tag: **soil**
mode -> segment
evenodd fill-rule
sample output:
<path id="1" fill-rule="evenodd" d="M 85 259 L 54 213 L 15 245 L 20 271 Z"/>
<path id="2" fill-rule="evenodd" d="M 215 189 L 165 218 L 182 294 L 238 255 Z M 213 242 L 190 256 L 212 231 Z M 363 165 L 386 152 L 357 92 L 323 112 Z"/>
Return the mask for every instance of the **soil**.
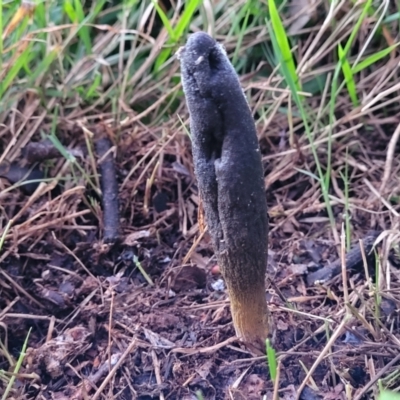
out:
<path id="1" fill-rule="evenodd" d="M 12 371 L 9 360 L 16 361 L 27 338 L 28 347 L 10 398 L 31 399 L 273 399 L 274 389 L 265 356 L 254 356 L 235 338 L 226 291 L 215 260 L 208 234 L 200 234 L 197 216 L 199 202 L 192 164 L 189 137 L 164 126 L 149 132 L 147 128 L 106 133 L 113 144 L 118 144 L 115 158 L 118 189 L 115 199 L 119 212 L 118 240 L 105 242 L 103 210 L 95 161 L 87 150 L 82 130 L 75 125 L 60 125 L 58 135 L 66 148 L 73 151 L 87 176 L 60 156 L 32 165 L 51 179 L 28 193 L 5 179 L 0 180 L 2 218 L 14 219 L 0 254 L 0 339 L 0 369 Z M 266 290 L 273 325 L 271 340 L 278 356 L 280 399 L 294 399 L 308 371 L 321 356 L 299 399 L 345 399 L 349 386 L 355 399 L 371 399 L 368 385 L 381 371 L 385 376 L 398 369 L 399 289 L 399 272 L 395 257 L 387 255 L 388 237 L 377 250 L 381 270 L 390 281 L 390 287 L 380 291 L 374 289 L 377 278 L 374 260 L 347 272 L 345 287 L 341 274 L 321 284 L 307 285 L 307 274 L 335 261 L 340 255 L 340 244 L 333 236 L 318 185 L 298 169 L 312 161 L 312 156 L 300 150 L 284 155 L 280 138 L 259 133 L 265 165 L 270 224 L 269 260 Z M 386 155 L 384 146 L 377 148 L 371 136 L 364 136 L 354 147 L 352 156 L 369 168 L 350 167 L 351 199 L 355 199 L 351 222 L 351 239 L 355 247 L 370 229 L 387 230 L 394 226 L 388 211 L 363 183 L 366 179 L 378 188 Z M 344 187 L 337 173 L 334 178 L 333 205 L 337 233 L 341 228 L 343 209 L 338 194 Z M 105 132 L 103 126 L 90 126 L 88 130 Z M 362 157 L 365 150 L 370 151 L 368 159 Z M 392 203 L 393 209 L 399 211 L 399 204 Z M 19 165 L 25 161 L 21 154 Z"/>

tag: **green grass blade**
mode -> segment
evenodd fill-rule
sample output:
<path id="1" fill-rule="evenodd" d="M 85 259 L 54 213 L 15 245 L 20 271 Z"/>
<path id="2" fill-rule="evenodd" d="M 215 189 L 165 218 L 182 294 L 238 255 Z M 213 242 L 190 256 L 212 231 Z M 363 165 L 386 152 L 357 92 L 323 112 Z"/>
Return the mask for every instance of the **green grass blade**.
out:
<path id="1" fill-rule="evenodd" d="M 174 30 L 171 25 L 168 18 L 164 12 L 159 6 L 156 0 L 153 0 L 153 3 L 159 16 L 161 19 L 164 27 L 167 31 L 170 38 L 167 42 L 169 44 L 175 42 L 175 34 Z M 158 71 L 162 64 L 167 60 L 170 55 L 171 51 L 172 50 L 168 48 L 164 48 L 160 53 L 156 60 L 154 70 Z"/>
<path id="2" fill-rule="evenodd" d="M 286 63 L 282 61 L 281 54 L 278 41 L 275 35 L 275 32 L 272 26 L 266 21 L 274 51 L 280 63 L 282 73 L 291 91 L 294 100 L 298 107 L 304 126 L 306 135 L 311 147 L 311 149 L 318 173 L 318 181 L 320 184 L 323 198 L 332 228 L 335 228 L 335 220 L 329 198 L 329 172 L 324 174 L 318 155 L 311 130 L 310 124 L 308 120 L 308 116 L 302 102 L 303 98 L 298 93 L 296 83 Z M 309 175 L 313 177 L 313 174 Z"/>
<path id="3" fill-rule="evenodd" d="M 139 270 L 150 286 L 154 286 L 154 283 L 151 278 L 146 272 L 142 266 L 137 256 L 135 255 L 134 254 L 133 260 L 136 266 Z"/>
<path id="4" fill-rule="evenodd" d="M 383 24 L 388 24 L 394 22 L 398 22 L 400 19 L 400 11 L 389 15 L 383 20 Z"/>
<path id="5" fill-rule="evenodd" d="M 39 2 L 41 3 L 37 3 L 36 6 L 34 14 L 34 21 L 37 21 L 37 25 L 42 27 L 47 25 L 47 21 L 46 8 L 44 2 Z"/>
<path id="6" fill-rule="evenodd" d="M 100 73 L 98 72 L 97 71 L 94 75 L 93 83 L 92 84 L 87 90 L 85 96 L 86 100 L 90 100 L 96 98 L 97 98 L 101 95 L 96 91 L 100 88 L 101 85 L 102 77 Z"/>
<path id="7" fill-rule="evenodd" d="M 359 30 L 364 20 L 368 13 L 372 3 L 372 0 L 367 0 L 359 17 L 352 31 L 344 49 L 344 56 L 346 56 L 350 49 Z"/>
<path id="8" fill-rule="evenodd" d="M 268 0 L 271 22 L 274 33 L 282 59 L 291 77 L 295 84 L 297 91 L 301 90 L 299 79 L 298 80 L 294 59 L 290 47 L 288 38 L 285 31 L 282 21 L 280 17 L 274 0 Z"/>
<path id="9" fill-rule="evenodd" d="M 179 41 L 182 35 L 187 28 L 188 28 L 194 13 L 202 2 L 202 0 L 191 0 L 186 2 L 185 3 L 185 8 L 183 12 L 181 17 L 177 23 L 175 30 L 174 29 L 175 35 L 175 41 Z"/>
<path id="10" fill-rule="evenodd" d="M 31 50 L 33 44 L 29 44 L 26 49 L 22 53 L 22 54 L 18 56 L 16 60 L 8 72 L 3 80 L 0 85 L 0 99 L 2 98 L 5 92 L 10 86 L 14 81 L 17 76 L 23 67 L 28 64 L 28 62 L 32 55 Z"/>
<path id="11" fill-rule="evenodd" d="M 10 219 L 7 224 L 0 238 L 0 253 L 1 251 L 5 241 L 5 238 L 8 232 L 11 227 L 12 223 L 13 225 L 13 221 L 14 220 Z"/>
<path id="12" fill-rule="evenodd" d="M 195 394 L 197 399 L 198 400 L 204 400 L 204 397 L 201 390 L 197 390 Z"/>
<path id="13" fill-rule="evenodd" d="M 64 11 L 72 22 L 77 22 L 77 18 L 76 13 L 71 1 L 69 0 L 68 0 L 64 2 Z"/>
<path id="14" fill-rule="evenodd" d="M 86 50 L 87 55 L 92 53 L 92 46 L 90 36 L 90 28 L 86 26 L 82 26 L 79 31 L 79 35 L 83 42 Z M 85 20 L 85 16 L 84 11 L 82 7 L 82 2 L 79 0 L 75 0 L 75 8 L 79 24 L 80 23 L 81 23 Z"/>
<path id="15" fill-rule="evenodd" d="M 35 80 L 41 75 L 46 73 L 53 62 L 57 57 L 59 54 L 59 49 L 57 48 L 53 48 L 47 55 L 35 68 L 35 69 L 29 78 L 29 86 L 32 85 Z"/>
<path id="16" fill-rule="evenodd" d="M 157 0 L 152 0 L 154 6 L 162 22 L 164 27 L 167 31 L 169 36 L 172 41 L 175 41 L 175 33 L 169 21 L 169 20 L 168 16 L 167 16 L 159 5 Z"/>
<path id="17" fill-rule="evenodd" d="M 156 73 L 160 68 L 163 63 L 167 60 L 171 53 L 171 49 L 169 48 L 167 48 L 162 50 L 156 60 L 154 69 L 155 69 Z"/>
<path id="18" fill-rule="evenodd" d="M 3 51 L 3 33 L 4 29 L 3 28 L 3 3 L 4 2 L 0 1 L 0 72 L 2 69 Z"/>
<path id="19" fill-rule="evenodd" d="M 77 161 L 76 157 L 68 152 L 64 147 L 56 135 L 55 125 L 56 119 L 56 114 L 53 119 L 52 130 L 51 134 L 46 137 L 51 141 L 54 146 L 68 162 L 70 162 L 72 166 L 77 168 L 84 178 L 87 183 L 93 188 L 96 193 L 100 194 L 99 190 L 98 188 L 84 169 Z"/>
<path id="20" fill-rule="evenodd" d="M 240 31 L 238 36 L 237 43 L 232 59 L 232 63 L 235 67 L 236 66 L 238 59 L 239 52 L 242 46 L 243 40 L 246 30 L 247 26 L 248 28 L 248 23 L 251 11 L 250 8 L 250 3 L 245 3 L 249 6 L 245 7 L 247 6 L 244 7 L 245 14 L 243 23 L 241 25 Z"/>
<path id="21" fill-rule="evenodd" d="M 400 400 L 400 394 L 390 391 L 383 391 L 379 396 L 378 400 Z"/>
<path id="22" fill-rule="evenodd" d="M 272 346 L 269 339 L 266 339 L 266 344 L 267 362 L 270 374 L 271 380 L 274 382 L 276 378 L 277 374 L 277 365 L 276 352 L 274 348 Z"/>
<path id="23" fill-rule="evenodd" d="M 294 169 L 301 173 L 307 176 L 308 176 L 314 180 L 320 183 L 321 181 L 319 177 L 313 173 L 307 170 L 302 169 L 298 168 L 296 168 Z"/>
<path id="24" fill-rule="evenodd" d="M 330 178 L 332 159 L 332 142 L 331 138 L 332 134 L 332 127 L 334 123 L 335 117 L 335 108 L 336 102 L 338 83 L 339 74 L 342 69 L 342 60 L 346 57 L 353 42 L 360 28 L 363 21 L 367 14 L 372 3 L 372 0 L 367 0 L 361 13 L 357 21 L 343 50 L 342 56 L 337 64 L 335 69 L 331 87 L 331 94 L 329 112 L 329 127 L 330 125 L 329 134 L 328 146 L 327 159 L 327 171 L 325 177 L 325 186 L 329 186 L 330 182 Z"/>
<path id="25" fill-rule="evenodd" d="M 73 164 L 77 163 L 76 162 L 76 158 L 68 152 L 67 152 L 62 144 L 58 138 L 55 134 L 56 133 L 53 133 L 49 135 L 48 138 L 52 143 L 54 146 L 66 160 Z"/>
<path id="26" fill-rule="evenodd" d="M 90 31 L 88 26 L 84 26 L 85 21 L 85 17 L 83 9 L 80 1 L 78 0 L 70 1 L 72 0 L 68 0 L 64 2 L 64 10 L 72 22 L 79 25 L 78 30 L 78 34 L 85 48 L 86 54 L 92 54 L 92 48 L 90 36 Z"/>
<path id="27" fill-rule="evenodd" d="M 185 30 L 188 28 L 193 15 L 198 8 L 202 1 L 203 0 L 191 0 L 185 3 L 185 7 L 174 29 L 169 22 L 168 18 L 158 5 L 155 0 L 153 2 L 166 30 L 169 34 L 170 38 L 167 43 L 169 47 L 162 50 L 156 60 L 154 69 L 157 73 L 163 63 L 167 60 L 171 53 L 171 47 L 177 44 L 182 36 Z"/>
<path id="28" fill-rule="evenodd" d="M 400 45 L 400 43 L 397 43 L 389 47 L 379 51 L 369 56 L 363 60 L 361 61 L 356 65 L 352 67 L 352 73 L 354 74 L 358 73 L 367 68 L 373 64 L 379 61 L 390 54 L 394 49 Z"/>
<path id="29" fill-rule="evenodd" d="M 31 328 L 30 328 L 26 337 L 19 357 L 13 372 L 15 374 L 11 376 L 11 377 L 6 388 L 4 393 L 2 397 L 2 400 L 7 400 L 9 392 L 11 391 L 17 375 L 22 365 L 22 363 L 24 359 L 29 337 L 31 332 Z"/>
<path id="30" fill-rule="evenodd" d="M 351 33 L 349 38 L 346 43 L 344 50 L 339 43 L 338 47 L 339 59 L 339 65 L 343 72 L 347 88 L 351 99 L 354 106 L 357 106 L 359 103 L 356 91 L 356 86 L 354 80 L 353 74 L 349 63 L 347 59 L 347 55 L 361 26 L 370 9 L 373 0 L 367 0 L 359 17 Z M 337 72 L 335 75 L 337 76 Z"/>
<path id="31" fill-rule="evenodd" d="M 341 64 L 342 70 L 345 80 L 348 92 L 354 107 L 357 107 L 359 104 L 359 102 L 356 90 L 356 85 L 354 79 L 353 73 L 347 58 L 346 57 L 344 53 L 344 49 L 342 47 L 339 42 L 338 47 L 338 51 L 339 59 L 341 60 Z"/>

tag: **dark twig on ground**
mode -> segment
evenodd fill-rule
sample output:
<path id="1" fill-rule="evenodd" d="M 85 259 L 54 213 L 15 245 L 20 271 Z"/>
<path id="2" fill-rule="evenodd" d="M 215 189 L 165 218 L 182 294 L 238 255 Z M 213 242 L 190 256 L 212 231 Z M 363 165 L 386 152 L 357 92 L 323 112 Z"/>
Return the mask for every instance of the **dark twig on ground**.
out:
<path id="1" fill-rule="evenodd" d="M 22 151 L 22 155 L 26 161 L 30 163 L 43 161 L 47 159 L 57 158 L 61 157 L 61 153 L 54 145 L 50 140 L 47 139 L 42 141 L 36 142 L 30 142 L 24 147 Z"/>
<path id="2" fill-rule="evenodd" d="M 307 279 L 307 283 L 311 286 L 317 283 L 322 283 L 328 280 L 333 278 L 341 272 L 342 264 L 341 260 L 339 257 L 336 261 L 331 264 L 327 265 L 320 269 L 312 273 L 308 274 Z M 362 252 L 360 248 L 360 244 L 358 242 L 346 255 L 346 269 L 351 270 L 355 268 L 363 262 Z M 381 232 L 379 231 L 370 231 L 367 235 L 363 240 L 364 251 L 368 256 L 373 248 L 374 243 L 377 238 Z"/>
<path id="3" fill-rule="evenodd" d="M 6 178 L 10 182 L 14 184 L 21 181 L 21 188 L 24 193 L 31 195 L 36 189 L 44 177 L 43 172 L 39 168 L 35 166 L 31 167 L 25 166 L 21 166 L 16 163 L 8 163 L 6 161 L 0 164 L 0 177 Z"/>
<path id="4" fill-rule="evenodd" d="M 116 172 L 111 141 L 107 138 L 101 138 L 95 141 L 97 156 L 98 154 L 98 167 L 100 172 L 101 178 L 100 177 L 102 194 L 103 216 L 104 231 L 103 238 L 104 242 L 113 242 L 118 238 L 119 224 L 119 219 L 118 186 L 116 178 Z"/>

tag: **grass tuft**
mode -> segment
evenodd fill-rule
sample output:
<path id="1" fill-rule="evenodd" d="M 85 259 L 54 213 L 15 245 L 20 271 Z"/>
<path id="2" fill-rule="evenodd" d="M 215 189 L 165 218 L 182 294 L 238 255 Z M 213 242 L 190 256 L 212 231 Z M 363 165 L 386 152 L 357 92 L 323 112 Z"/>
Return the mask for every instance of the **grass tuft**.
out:
<path id="1" fill-rule="evenodd" d="M 277 375 L 277 361 L 276 352 L 274 348 L 272 346 L 269 339 L 266 339 L 266 358 L 267 364 L 270 374 L 271 379 L 274 383 L 275 382 Z"/>
<path id="2" fill-rule="evenodd" d="M 16 379 L 21 368 L 24 359 L 26 354 L 26 350 L 31 330 L 31 328 L 30 328 L 25 339 L 24 343 L 17 361 L 14 367 L 13 373 L 9 379 L 1 400 L 6 400 L 9 398 L 8 396 L 12 390 Z M 5 371 L 0 371 L 0 376 L 3 375 L 3 379 L 5 378 L 7 381 L 7 375 L 6 377 Z"/>

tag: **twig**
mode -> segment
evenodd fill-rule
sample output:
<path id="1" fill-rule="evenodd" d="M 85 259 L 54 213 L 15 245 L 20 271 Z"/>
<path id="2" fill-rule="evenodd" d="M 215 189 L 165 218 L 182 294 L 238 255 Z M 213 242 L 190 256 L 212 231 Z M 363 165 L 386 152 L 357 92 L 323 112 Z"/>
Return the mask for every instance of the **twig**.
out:
<path id="1" fill-rule="evenodd" d="M 302 383 L 297 391 L 297 395 L 296 400 L 300 400 L 301 394 L 309 379 L 315 371 L 318 366 L 330 349 L 336 340 L 342 333 L 342 331 L 346 323 L 351 319 L 350 315 L 346 314 L 343 319 L 341 323 L 325 346 L 312 366 L 304 379 Z"/>
<path id="2" fill-rule="evenodd" d="M 222 342 L 216 344 L 216 345 L 204 348 L 175 348 L 170 352 L 174 353 L 189 354 L 191 355 L 196 354 L 204 354 L 217 351 L 221 348 L 230 344 L 238 341 L 238 337 L 232 337 Z"/>
<path id="3" fill-rule="evenodd" d="M 99 158 L 98 167 L 100 171 L 101 177 L 102 202 L 103 208 L 103 219 L 104 229 L 103 238 L 105 243 L 112 243 L 118 238 L 119 224 L 118 186 L 116 178 L 116 171 L 115 167 L 111 141 L 107 138 L 101 138 L 96 141 L 96 150 Z"/>
<path id="4" fill-rule="evenodd" d="M 160 371 L 160 362 L 154 349 L 151 352 L 153 363 L 156 379 L 157 384 L 161 386 L 162 384 L 162 379 Z M 159 398 L 160 396 L 160 400 L 164 400 L 165 398 L 163 393 L 161 389 L 160 393 Z"/>
<path id="5" fill-rule="evenodd" d="M 104 389 L 112 378 L 118 369 L 122 364 L 133 349 L 137 344 L 135 339 L 132 339 L 132 341 L 128 347 L 121 356 L 108 374 L 98 389 L 95 393 L 92 398 L 92 400 L 97 400 L 101 394 Z M 108 368 L 108 362 L 106 365 L 107 365 Z"/>
<path id="6" fill-rule="evenodd" d="M 281 364 L 281 360 L 278 361 L 278 362 L 276 374 L 274 385 L 273 400 L 279 400 L 279 384 L 280 378 Z"/>
<path id="7" fill-rule="evenodd" d="M 308 285 L 313 285 L 318 282 L 324 282 L 331 279 L 337 275 L 342 271 L 343 262 L 346 267 L 346 271 L 353 269 L 359 264 L 363 261 L 362 254 L 360 248 L 360 246 L 358 243 L 346 254 L 344 262 L 341 257 L 334 262 L 323 267 L 312 273 L 308 273 L 307 280 Z M 363 246 L 365 250 L 366 254 L 370 255 L 369 254 L 373 248 L 375 241 L 381 232 L 378 231 L 370 231 L 367 235 L 363 240 Z"/>
<path id="8" fill-rule="evenodd" d="M 34 303 L 42 309 L 44 308 L 43 304 L 42 304 L 32 296 L 20 285 L 3 270 L 0 270 L 0 274 L 2 274 L 15 288 L 15 289 L 21 293 L 22 293 Z"/>
<path id="9" fill-rule="evenodd" d="M 376 381 L 382 377 L 387 371 L 388 369 L 400 360 L 400 354 L 399 354 L 381 369 L 378 374 L 377 374 L 372 378 L 368 384 L 364 386 L 362 390 L 358 393 L 354 400 L 360 400 L 369 389 L 374 385 Z"/>
<path id="10" fill-rule="evenodd" d="M 389 179 L 392 171 L 392 166 L 396 145 L 398 141 L 400 134 L 400 123 L 395 130 L 395 131 L 392 136 L 388 146 L 385 165 L 384 169 L 384 173 L 382 178 L 382 182 L 379 190 L 380 194 L 382 194 Z"/>
<path id="11" fill-rule="evenodd" d="M 345 238 L 346 240 L 345 232 L 344 223 L 342 223 L 341 236 L 341 255 L 342 277 L 342 282 L 343 286 L 344 300 L 346 305 L 349 304 L 349 296 L 347 278 L 346 257 L 346 249 L 345 242 L 346 244 Z"/>
<path id="12" fill-rule="evenodd" d="M 37 142 L 31 142 L 26 145 L 22 150 L 22 155 L 27 162 L 30 163 L 41 162 L 48 159 L 59 158 L 62 156 L 59 150 L 55 146 L 51 140 L 47 139 Z M 67 152 L 73 156 L 78 157 L 83 155 L 83 149 L 67 149 Z"/>
<path id="13" fill-rule="evenodd" d="M 57 238 L 54 232 L 52 232 L 53 239 L 57 242 L 58 245 L 64 249 L 67 253 L 73 257 L 86 273 L 94 279 L 97 280 L 96 276 L 94 276 L 91 272 L 85 265 L 76 255 L 76 254 L 67 247 L 62 241 Z"/>
<path id="14" fill-rule="evenodd" d="M 41 182 L 44 178 L 44 173 L 36 166 L 21 166 L 17 163 L 11 163 L 3 162 L 0 166 L 0 177 L 3 177 L 13 184 L 19 183 L 18 185 L 25 194 L 32 195 L 35 191 Z"/>
<path id="15" fill-rule="evenodd" d="M 399 217 L 400 215 L 387 200 L 383 198 L 383 197 L 373 186 L 369 181 L 368 179 L 364 178 L 363 181 L 368 187 L 371 191 L 393 214 L 394 215 L 397 217 Z"/>

